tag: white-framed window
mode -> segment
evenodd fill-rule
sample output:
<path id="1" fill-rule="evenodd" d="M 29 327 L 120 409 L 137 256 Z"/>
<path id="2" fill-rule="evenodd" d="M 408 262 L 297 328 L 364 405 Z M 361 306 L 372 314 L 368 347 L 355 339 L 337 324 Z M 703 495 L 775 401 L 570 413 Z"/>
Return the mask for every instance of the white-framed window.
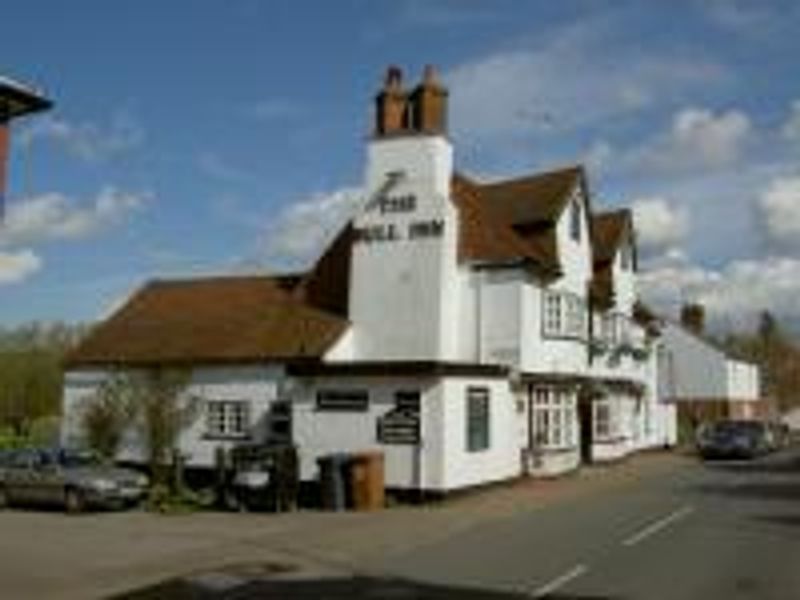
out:
<path id="1" fill-rule="evenodd" d="M 586 323 L 586 307 L 584 301 L 579 297 L 575 295 L 568 295 L 566 298 L 566 329 L 567 335 L 578 337 L 582 339 L 585 337 Z"/>
<path id="2" fill-rule="evenodd" d="M 553 336 L 562 334 L 563 327 L 562 310 L 562 295 L 556 292 L 546 292 L 544 298 L 544 313 L 543 317 L 544 327 L 544 334 Z"/>
<path id="3" fill-rule="evenodd" d="M 250 402 L 241 400 L 208 400 L 206 404 L 206 436 L 217 438 L 242 438 L 249 436 L 250 422 Z"/>
<path id="4" fill-rule="evenodd" d="M 476 452 L 488 449 L 490 445 L 490 390 L 486 387 L 469 386 L 466 392 L 466 448 L 468 452 Z"/>
<path id="5" fill-rule="evenodd" d="M 604 313 L 601 318 L 601 324 L 600 335 L 602 339 L 608 343 L 613 345 L 617 343 L 618 339 L 616 324 L 616 315 L 613 313 Z"/>
<path id="6" fill-rule="evenodd" d="M 620 344 L 624 342 L 628 343 L 632 342 L 633 328 L 632 320 L 620 313 L 605 313 L 602 317 L 600 334 L 605 341 L 612 345 Z"/>
<path id="7" fill-rule="evenodd" d="M 543 313 L 543 334 L 548 337 L 569 337 L 581 339 L 585 339 L 587 331 L 587 313 L 585 301 L 578 295 L 565 292 L 553 291 L 546 291 L 544 296 Z"/>
<path id="8" fill-rule="evenodd" d="M 575 447 L 577 442 L 576 427 L 576 401 L 574 391 L 569 388 L 557 386 L 543 386 L 534 388 L 533 393 L 533 441 L 535 446 L 546 449 L 569 449 Z"/>
<path id="9" fill-rule="evenodd" d="M 617 436 L 619 429 L 619 424 L 615 409 L 615 403 L 611 398 L 607 397 L 598 399 L 593 402 L 593 430 L 594 438 L 598 440 L 610 439 Z"/>
<path id="10" fill-rule="evenodd" d="M 325 389 L 317 391 L 316 402 L 316 409 L 320 411 L 366 412 L 369 407 L 369 394 L 367 390 L 363 389 Z"/>
<path id="11" fill-rule="evenodd" d="M 570 207 L 570 237 L 576 242 L 580 242 L 582 226 L 581 222 L 582 218 L 582 211 L 579 196 L 576 196 L 573 200 Z"/>

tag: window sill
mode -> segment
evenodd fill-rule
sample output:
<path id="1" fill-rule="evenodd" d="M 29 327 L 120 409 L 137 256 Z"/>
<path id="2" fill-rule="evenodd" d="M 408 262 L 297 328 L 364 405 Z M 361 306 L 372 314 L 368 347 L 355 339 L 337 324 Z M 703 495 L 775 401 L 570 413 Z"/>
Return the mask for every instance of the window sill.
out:
<path id="1" fill-rule="evenodd" d="M 606 436 L 602 437 L 598 437 L 592 440 L 592 444 L 604 445 L 608 445 L 621 443 L 625 442 L 629 439 L 624 436 L 617 436 L 613 437 Z"/>
<path id="2" fill-rule="evenodd" d="M 578 446 L 559 446 L 545 447 L 539 446 L 532 451 L 550 455 L 573 453 L 578 451 Z"/>
<path id="3" fill-rule="evenodd" d="M 240 442 L 245 441 L 249 441 L 253 438 L 248 434 L 204 434 L 201 439 L 204 441 L 235 441 Z"/>
<path id="4" fill-rule="evenodd" d="M 577 342 L 583 344 L 588 344 L 589 340 L 585 337 L 578 336 L 574 335 L 564 334 L 560 334 L 542 333 L 542 339 L 546 341 L 568 341 Z"/>

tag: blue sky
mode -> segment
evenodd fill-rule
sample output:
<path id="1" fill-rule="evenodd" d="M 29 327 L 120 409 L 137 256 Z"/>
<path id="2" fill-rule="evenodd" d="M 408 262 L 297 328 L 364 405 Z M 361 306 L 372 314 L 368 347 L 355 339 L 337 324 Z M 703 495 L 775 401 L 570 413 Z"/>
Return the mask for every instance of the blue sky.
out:
<path id="1" fill-rule="evenodd" d="M 792 318 L 800 315 L 795 299 L 800 291 L 800 93 L 796 70 L 800 13 L 796 2 L 636 2 L 474 0 L 289 2 L 199 0 L 194 2 L 80 3 L 17 3 L 5 13 L 9 26 L 0 39 L 0 72 L 44 88 L 57 103 L 52 113 L 15 124 L 7 221 L 0 230 L 0 325 L 33 320 L 91 320 L 102 315 L 148 278 L 225 272 L 276 270 L 305 265 L 349 213 L 358 197 L 372 97 L 388 64 L 399 64 L 414 81 L 426 63 L 435 63 L 451 93 L 451 130 L 459 168 L 485 178 L 519 174 L 577 161 L 587 165 L 596 206 L 634 205 L 644 261 L 643 293 L 654 302 L 668 307 L 683 299 L 700 299 L 727 319 L 736 319 L 755 308 L 771 308 Z"/>

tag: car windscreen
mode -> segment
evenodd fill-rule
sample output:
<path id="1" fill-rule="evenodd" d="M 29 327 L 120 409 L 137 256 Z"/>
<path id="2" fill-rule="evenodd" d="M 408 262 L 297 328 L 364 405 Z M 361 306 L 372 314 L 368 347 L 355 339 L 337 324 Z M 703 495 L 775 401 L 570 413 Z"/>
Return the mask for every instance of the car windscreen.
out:
<path id="1" fill-rule="evenodd" d="M 713 429 L 713 434 L 726 436 L 731 435 L 741 435 L 743 434 L 752 435 L 761 433 L 763 429 L 761 423 L 754 421 L 722 421 L 714 424 Z"/>
<path id="2" fill-rule="evenodd" d="M 93 454 L 86 452 L 62 451 L 59 454 L 58 461 L 61 466 L 69 468 L 76 468 L 92 466 L 97 464 L 98 460 Z"/>

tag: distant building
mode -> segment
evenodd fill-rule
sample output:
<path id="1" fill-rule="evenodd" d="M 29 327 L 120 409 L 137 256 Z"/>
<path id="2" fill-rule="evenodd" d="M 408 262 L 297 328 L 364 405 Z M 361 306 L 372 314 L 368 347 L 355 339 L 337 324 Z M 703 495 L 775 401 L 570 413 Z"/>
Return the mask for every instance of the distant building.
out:
<path id="1" fill-rule="evenodd" d="M 690 424 L 696 424 L 708 419 L 727 418 L 751 419 L 761 415 L 765 404 L 761 396 L 760 372 L 757 365 L 733 358 L 706 338 L 704 334 L 704 309 L 700 304 L 683 306 L 680 324 L 666 321 L 661 326 L 663 345 L 659 357 L 659 394 L 664 402 L 675 404 L 678 408 L 680 418 Z"/>
<path id="2" fill-rule="evenodd" d="M 444 492 L 525 475 L 551 475 L 573 470 L 583 462 L 619 459 L 636 450 L 675 443 L 675 407 L 660 402 L 657 392 L 658 331 L 637 304 L 635 237 L 629 211 L 597 212 L 583 170 L 577 166 L 486 184 L 454 171 L 452 146 L 446 134 L 447 92 L 430 68 L 416 87 L 406 90 L 399 70 L 392 68 L 376 98 L 374 137 L 368 142 L 363 206 L 308 272 L 290 276 L 233 277 L 151 282 L 90 334 L 68 359 L 64 396 L 64 441 L 80 442 L 80 406 L 114 370 L 182 366 L 192 371 L 188 394 L 203 400 L 203 414 L 185 433 L 180 443 L 191 467 L 211 467 L 216 449 L 245 441 L 290 440 L 299 447 L 303 480 L 317 478 L 317 458 L 333 452 L 378 449 L 385 454 L 387 487 Z M 120 457 L 141 461 L 142 444 L 128 437 Z"/>

